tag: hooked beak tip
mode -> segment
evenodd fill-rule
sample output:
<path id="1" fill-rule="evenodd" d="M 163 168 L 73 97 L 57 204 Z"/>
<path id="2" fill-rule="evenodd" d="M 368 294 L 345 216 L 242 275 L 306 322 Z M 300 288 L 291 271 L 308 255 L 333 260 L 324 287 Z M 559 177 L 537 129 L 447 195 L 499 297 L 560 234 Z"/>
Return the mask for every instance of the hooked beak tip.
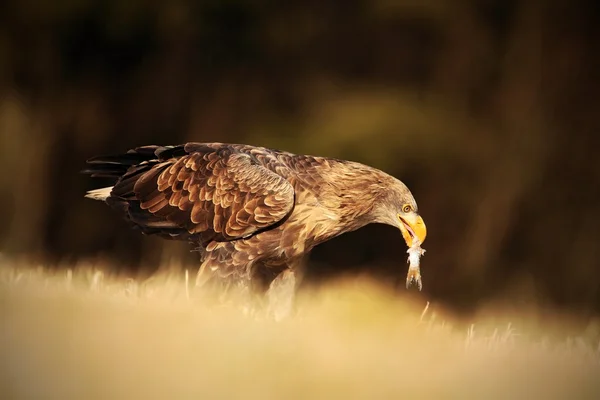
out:
<path id="1" fill-rule="evenodd" d="M 402 218 L 401 219 L 402 226 L 401 229 L 403 236 L 408 247 L 412 247 L 414 245 L 423 243 L 426 237 L 427 233 L 426 226 L 421 216 L 417 215 L 413 220 L 409 220 Z"/>

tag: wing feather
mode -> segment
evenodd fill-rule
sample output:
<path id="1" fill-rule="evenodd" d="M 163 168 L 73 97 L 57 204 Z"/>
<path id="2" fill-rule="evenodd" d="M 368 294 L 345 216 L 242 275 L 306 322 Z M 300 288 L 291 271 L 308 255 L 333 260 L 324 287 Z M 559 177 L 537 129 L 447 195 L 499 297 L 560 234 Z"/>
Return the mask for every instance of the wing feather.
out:
<path id="1" fill-rule="evenodd" d="M 215 240 L 232 240 L 246 237 L 277 223 L 286 217 L 291 211 L 294 205 L 294 188 L 290 182 L 269 168 L 263 166 L 260 159 L 235 147 L 217 144 L 187 144 L 183 154 L 177 147 L 161 153 L 161 161 L 139 175 L 133 185 L 133 192 L 142 209 L 179 226 L 192 234 L 204 235 Z M 170 159 L 164 158 L 172 153 L 178 156 Z M 267 155 L 263 155 L 263 159 L 273 160 Z"/>

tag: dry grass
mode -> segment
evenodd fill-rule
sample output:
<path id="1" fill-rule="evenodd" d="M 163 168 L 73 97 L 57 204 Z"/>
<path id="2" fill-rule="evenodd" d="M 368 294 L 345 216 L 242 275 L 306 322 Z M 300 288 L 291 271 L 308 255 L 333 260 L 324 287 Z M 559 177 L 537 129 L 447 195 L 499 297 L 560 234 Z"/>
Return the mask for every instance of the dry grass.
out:
<path id="1" fill-rule="evenodd" d="M 0 271 L 0 324 L 1 397 L 7 399 L 75 399 L 302 398 L 593 398 L 599 394 L 600 350 L 595 340 L 566 339 L 554 343 L 540 339 L 552 334 L 540 328 L 523 331 L 520 322 L 508 323 L 512 316 L 495 314 L 491 320 L 497 325 L 485 323 L 485 315 L 467 329 L 429 303 L 427 307 L 398 297 L 366 280 L 354 279 L 302 294 L 297 315 L 280 322 L 257 316 L 246 316 L 235 301 L 218 304 L 186 287 L 184 274 L 165 274 L 144 282 L 108 277 L 92 268 L 81 268 L 74 272 L 51 273 L 43 270 L 3 265 Z M 528 320 L 521 315 L 515 315 L 513 321 Z"/>

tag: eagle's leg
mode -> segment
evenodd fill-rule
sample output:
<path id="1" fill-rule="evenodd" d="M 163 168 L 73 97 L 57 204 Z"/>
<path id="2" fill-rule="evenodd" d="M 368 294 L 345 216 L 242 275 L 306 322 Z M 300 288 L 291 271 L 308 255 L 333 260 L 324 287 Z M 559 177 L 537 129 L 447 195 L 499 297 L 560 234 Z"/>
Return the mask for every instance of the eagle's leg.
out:
<path id="1" fill-rule="evenodd" d="M 196 288 L 199 290 L 211 300 L 215 300 L 221 303 L 227 303 L 234 299 L 240 300 L 244 303 L 250 299 L 251 285 L 250 279 L 240 274 L 232 274 L 224 276 L 215 271 L 201 268 L 196 279 Z"/>
<path id="2" fill-rule="evenodd" d="M 228 243 L 220 245 L 213 251 L 206 253 L 196 277 L 196 287 L 209 297 L 210 300 L 216 300 L 220 303 L 228 303 L 233 300 L 238 301 L 242 306 L 244 310 L 250 312 L 251 306 L 254 300 L 252 293 L 252 284 L 250 275 L 247 273 L 248 265 L 240 265 L 234 264 L 232 255 L 235 250 L 234 246 Z"/>
<path id="3" fill-rule="evenodd" d="M 270 284 L 266 294 L 268 303 L 268 314 L 278 321 L 290 315 L 293 310 L 297 284 L 296 273 L 293 269 L 286 269 L 277 276 Z"/>

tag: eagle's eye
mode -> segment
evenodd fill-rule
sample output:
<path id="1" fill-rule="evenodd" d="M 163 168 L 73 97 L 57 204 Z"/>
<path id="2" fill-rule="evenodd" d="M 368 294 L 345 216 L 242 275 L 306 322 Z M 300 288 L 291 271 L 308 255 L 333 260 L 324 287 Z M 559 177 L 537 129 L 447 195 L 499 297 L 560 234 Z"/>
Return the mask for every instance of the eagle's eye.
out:
<path id="1" fill-rule="evenodd" d="M 408 213 L 412 211 L 412 206 L 408 204 L 407 204 L 402 207 L 403 214 L 404 213 Z"/>

